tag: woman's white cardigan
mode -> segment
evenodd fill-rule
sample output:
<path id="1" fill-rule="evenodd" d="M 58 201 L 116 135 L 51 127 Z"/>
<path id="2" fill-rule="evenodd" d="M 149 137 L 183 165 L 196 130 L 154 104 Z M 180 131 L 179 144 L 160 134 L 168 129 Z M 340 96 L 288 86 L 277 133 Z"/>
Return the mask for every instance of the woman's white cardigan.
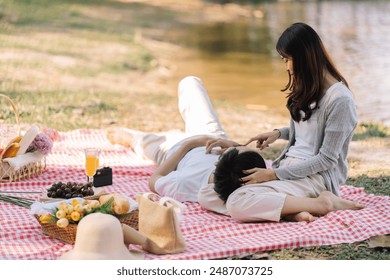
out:
<path id="1" fill-rule="evenodd" d="M 314 156 L 295 165 L 288 166 L 279 168 L 280 162 L 285 156 L 290 146 L 294 145 L 295 139 L 295 134 L 294 121 L 290 119 L 290 127 L 287 127 L 279 129 L 281 133 L 280 139 L 288 140 L 288 144 L 282 153 L 273 163 L 273 168 L 277 176 L 281 180 L 289 180 L 300 179 L 318 173 L 323 176 L 327 189 L 337 195 L 339 195 L 339 186 L 345 183 L 348 175 L 348 167 L 347 156 L 350 142 L 357 124 L 357 117 L 356 108 L 351 91 L 341 82 L 331 86 L 319 103 L 318 114 L 318 125 L 316 129 L 316 136 L 314 146 Z"/>

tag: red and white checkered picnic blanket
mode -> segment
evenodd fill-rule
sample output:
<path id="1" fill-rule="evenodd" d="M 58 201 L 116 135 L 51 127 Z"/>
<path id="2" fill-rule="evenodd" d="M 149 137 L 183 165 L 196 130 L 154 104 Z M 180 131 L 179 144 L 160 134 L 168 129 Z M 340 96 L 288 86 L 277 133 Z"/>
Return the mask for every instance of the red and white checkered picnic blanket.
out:
<path id="1" fill-rule="evenodd" d="M 332 212 L 311 223 L 300 222 L 262 223 L 251 223 L 241 224 L 234 222 L 231 218 L 205 211 L 196 203 L 186 203 L 187 209 L 183 216 L 181 227 L 188 248 L 182 253 L 170 255 L 160 255 L 146 254 L 146 259 L 215 259 L 238 255 L 244 255 L 262 251 L 310 246 L 328 245 L 361 241 L 373 236 L 386 234 L 390 234 L 390 197 L 376 196 L 365 193 L 363 189 L 350 186 L 342 186 L 341 191 L 342 197 L 366 205 L 365 209 L 357 211 L 348 210 Z M 47 158 L 47 170 L 41 175 L 26 181 L 0 184 L 0 191 L 43 191 L 54 182 L 63 181 L 85 182 L 83 149 L 87 147 L 96 147 L 101 149 L 101 165 L 113 167 L 113 185 L 105 188 L 109 192 L 121 193 L 134 198 L 136 193 L 147 191 L 147 181 L 155 167 L 152 162 L 137 158 L 130 148 L 111 145 L 102 130 L 78 130 L 61 134 L 62 140 L 55 143 L 53 151 Z M 66 244 L 43 234 L 37 221 L 30 213 L 28 209 L 0 201 L 0 259 L 9 259 L 46 260 L 55 259 L 72 248 L 72 245 Z M 28 197 L 39 199 L 40 194 L 33 194 Z M 131 249 L 140 249 L 133 245 Z"/>

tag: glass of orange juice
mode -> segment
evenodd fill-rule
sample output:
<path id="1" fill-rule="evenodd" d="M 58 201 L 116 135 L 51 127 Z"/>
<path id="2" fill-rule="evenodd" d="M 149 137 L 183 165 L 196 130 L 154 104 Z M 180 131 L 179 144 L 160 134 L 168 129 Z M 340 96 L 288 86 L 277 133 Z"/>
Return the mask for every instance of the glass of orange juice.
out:
<path id="1" fill-rule="evenodd" d="M 86 174 L 88 177 L 88 182 L 93 184 L 93 177 L 95 174 L 99 166 L 99 158 L 100 150 L 95 148 L 88 148 L 86 149 L 85 150 L 85 166 Z"/>

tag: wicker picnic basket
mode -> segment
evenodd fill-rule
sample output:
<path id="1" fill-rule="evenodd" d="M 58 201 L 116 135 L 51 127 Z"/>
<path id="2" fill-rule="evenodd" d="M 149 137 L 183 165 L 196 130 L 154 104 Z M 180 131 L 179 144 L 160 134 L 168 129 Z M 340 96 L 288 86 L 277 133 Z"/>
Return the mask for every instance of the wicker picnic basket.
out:
<path id="1" fill-rule="evenodd" d="M 63 228 L 58 227 L 55 223 L 53 224 L 43 224 L 39 222 L 39 216 L 35 214 L 35 217 L 41 225 L 42 232 L 47 235 L 54 238 L 62 241 L 69 244 L 74 244 L 76 238 L 77 228 L 77 224 L 69 224 L 67 227 Z M 121 223 L 125 224 L 137 230 L 138 230 L 138 209 L 136 209 L 131 212 L 125 215 L 119 219 Z"/>
<path id="2" fill-rule="evenodd" d="M 0 159 L 0 182 L 11 182 L 18 181 L 32 177 L 41 174 L 46 168 L 46 160 L 44 156 L 42 159 L 36 162 L 30 163 L 15 169 L 7 162 L 3 161 L 3 159 Z M 4 124 L 4 120 L 0 120 L 0 146 L 7 145 L 8 141 L 10 140 L 10 136 L 14 138 L 21 135 L 21 131 L 19 121 L 19 116 L 18 111 L 15 105 L 11 99 L 6 95 L 0 93 L 0 98 L 5 99 L 11 106 L 15 117 L 16 123 L 11 125 Z M 11 131 L 12 135 L 8 135 L 9 131 Z M 0 147 L 1 149 L 6 147 Z"/>

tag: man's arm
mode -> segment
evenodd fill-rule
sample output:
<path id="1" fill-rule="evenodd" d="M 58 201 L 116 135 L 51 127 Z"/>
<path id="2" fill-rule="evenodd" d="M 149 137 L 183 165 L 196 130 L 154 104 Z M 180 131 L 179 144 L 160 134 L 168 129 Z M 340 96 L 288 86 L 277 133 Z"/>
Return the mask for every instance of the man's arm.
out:
<path id="1" fill-rule="evenodd" d="M 182 145 L 166 160 L 156 169 L 149 180 L 149 187 L 151 191 L 156 192 L 155 188 L 155 184 L 158 179 L 169 174 L 171 172 L 175 170 L 181 160 L 188 152 L 194 148 L 206 145 L 207 141 L 212 138 L 205 136 L 201 136 L 199 137 L 190 139 L 182 143 Z"/>

